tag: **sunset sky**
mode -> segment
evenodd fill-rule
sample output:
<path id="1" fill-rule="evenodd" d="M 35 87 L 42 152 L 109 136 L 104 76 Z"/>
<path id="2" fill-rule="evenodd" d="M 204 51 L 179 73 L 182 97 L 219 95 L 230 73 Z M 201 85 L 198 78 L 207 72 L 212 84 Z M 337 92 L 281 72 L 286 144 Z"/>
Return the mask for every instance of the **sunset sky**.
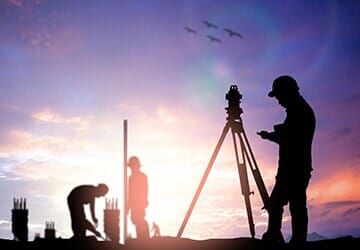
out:
<path id="1" fill-rule="evenodd" d="M 138 155 L 149 180 L 149 206 L 147 212 L 147 221 L 159 223 L 162 235 L 175 236 L 225 123 L 225 94 L 232 83 L 236 83 L 243 96 L 242 104 L 244 125 L 269 192 L 273 187 L 277 164 L 277 146 L 258 137 L 256 131 L 271 130 L 273 125 L 283 121 L 285 113 L 276 100 L 266 97 L 274 78 L 287 73 L 297 79 L 302 94 L 314 109 L 318 121 L 313 146 L 313 174 L 308 191 L 309 231 L 328 236 L 349 235 L 360 236 L 360 56 L 360 5 L 358 1 L 107 1 L 0 0 L 0 238 L 12 238 L 10 222 L 13 197 L 27 197 L 30 211 L 30 240 L 36 232 L 42 233 L 46 220 L 55 220 L 58 236 L 71 237 L 70 220 L 66 198 L 73 187 L 82 184 L 108 183 L 110 190 L 108 197 L 122 197 L 122 120 L 129 119 L 129 155 Z M 183 236 L 195 239 L 245 237 L 250 236 L 236 168 L 232 143 L 229 137 L 224 144 Z M 252 200 L 257 237 L 261 237 L 266 227 L 267 218 L 251 175 L 251 186 L 255 193 Z M 286 236 L 290 233 L 290 218 L 286 208 L 283 227 Z M 230 28 L 242 34 L 243 38 L 229 37 L 223 28 Z M 97 205 L 97 217 L 102 220 L 103 199 L 99 199 Z M 206 28 L 202 20 L 208 20 L 218 25 L 217 29 Z M 222 43 L 210 42 L 206 34 L 221 38 Z M 199 32 L 195 35 L 185 31 L 185 25 Z"/>

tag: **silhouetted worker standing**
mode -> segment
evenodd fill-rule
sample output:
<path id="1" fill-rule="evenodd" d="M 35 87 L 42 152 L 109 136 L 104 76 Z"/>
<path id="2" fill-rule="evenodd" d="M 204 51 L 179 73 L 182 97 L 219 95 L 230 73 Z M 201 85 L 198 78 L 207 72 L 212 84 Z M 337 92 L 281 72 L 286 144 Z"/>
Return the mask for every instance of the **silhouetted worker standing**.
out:
<path id="1" fill-rule="evenodd" d="M 128 209 L 130 210 L 132 223 L 135 225 L 136 229 L 137 239 L 149 239 L 149 227 L 147 222 L 145 219 L 145 210 L 148 205 L 148 184 L 147 177 L 144 173 L 140 171 L 140 166 L 141 166 L 139 158 L 135 156 L 131 156 L 129 160 L 128 165 L 131 169 L 131 175 L 129 178 Z"/>
<path id="2" fill-rule="evenodd" d="M 279 104 L 285 108 L 287 113 L 286 118 L 283 124 L 275 125 L 273 132 L 262 131 L 258 133 L 263 139 L 267 139 L 279 144 L 279 159 L 275 185 L 271 194 L 269 202 L 266 206 L 269 213 L 269 222 L 267 232 L 263 235 L 263 239 L 278 242 L 282 241 L 281 230 L 283 208 L 288 202 L 291 216 L 292 232 L 291 245 L 301 248 L 306 241 L 307 234 L 308 220 L 306 201 L 306 191 L 311 175 L 312 168 L 311 149 L 313 137 L 315 129 L 315 116 L 313 110 L 300 94 L 297 82 L 291 76 L 281 76 L 274 80 L 272 89 L 267 96 L 274 97 L 278 100 Z"/>
<path id="3" fill-rule="evenodd" d="M 96 236 L 101 237 L 101 233 L 96 230 L 97 225 L 98 221 L 95 215 L 95 198 L 105 196 L 108 191 L 107 185 L 103 184 L 99 184 L 98 186 L 88 185 L 81 185 L 74 188 L 69 194 L 67 199 L 70 212 L 72 229 L 74 234 L 74 238 L 83 238 L 86 234 L 86 230 L 93 232 Z M 86 205 L 89 204 L 92 218 L 94 225 L 86 219 L 84 208 L 84 205 Z"/>

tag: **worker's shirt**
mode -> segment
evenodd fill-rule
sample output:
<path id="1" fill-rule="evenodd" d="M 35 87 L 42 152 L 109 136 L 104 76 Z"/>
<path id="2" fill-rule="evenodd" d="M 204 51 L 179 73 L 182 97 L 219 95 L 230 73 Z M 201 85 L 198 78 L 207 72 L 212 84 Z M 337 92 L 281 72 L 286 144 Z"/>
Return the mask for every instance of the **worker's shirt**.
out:
<path id="1" fill-rule="evenodd" d="M 310 176 L 310 172 L 312 171 L 312 163 L 311 150 L 313 137 L 315 129 L 315 116 L 313 111 L 309 104 L 300 96 L 292 106 L 288 107 L 286 111 L 287 115 L 283 124 L 277 125 L 274 126 L 275 132 L 279 145 L 279 166 L 277 176 L 278 179 L 286 178 L 284 179 L 294 179 L 290 177 L 298 178 L 300 176 Z"/>
<path id="2" fill-rule="evenodd" d="M 131 210 L 137 210 L 144 209 L 147 207 L 148 203 L 148 185 L 147 176 L 143 173 L 139 171 L 135 172 L 133 172 L 131 176 L 129 178 L 129 196 L 128 205 Z"/>
<path id="3" fill-rule="evenodd" d="M 82 186 L 78 186 L 73 189 L 68 196 L 68 203 L 72 205 L 83 205 L 93 203 L 95 199 L 96 189 L 96 187 L 92 185 L 80 185 Z"/>

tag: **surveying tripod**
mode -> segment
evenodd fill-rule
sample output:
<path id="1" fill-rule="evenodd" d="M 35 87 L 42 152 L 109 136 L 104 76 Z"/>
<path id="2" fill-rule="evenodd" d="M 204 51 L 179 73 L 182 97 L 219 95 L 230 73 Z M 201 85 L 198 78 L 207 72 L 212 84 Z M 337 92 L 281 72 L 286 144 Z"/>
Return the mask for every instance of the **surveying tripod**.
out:
<path id="1" fill-rule="evenodd" d="M 236 85 L 231 85 L 229 92 L 225 95 L 230 105 L 226 109 L 228 114 L 227 121 L 217 144 L 208 164 L 204 174 L 194 196 L 176 237 L 181 237 L 187 223 L 201 192 L 216 158 L 225 138 L 229 131 L 231 131 L 234 147 L 237 167 L 239 175 L 241 190 L 244 197 L 251 236 L 254 238 L 255 234 L 255 229 L 251 207 L 250 199 L 250 195 L 253 194 L 250 190 L 247 172 L 247 165 L 249 166 L 253 175 L 262 200 L 265 208 L 268 203 L 269 197 L 264 182 L 262 178 L 243 126 L 242 120 L 240 116 L 243 112 L 240 106 L 240 101 L 242 97 Z M 240 157 L 238 149 L 240 145 L 240 149 L 241 159 Z"/>

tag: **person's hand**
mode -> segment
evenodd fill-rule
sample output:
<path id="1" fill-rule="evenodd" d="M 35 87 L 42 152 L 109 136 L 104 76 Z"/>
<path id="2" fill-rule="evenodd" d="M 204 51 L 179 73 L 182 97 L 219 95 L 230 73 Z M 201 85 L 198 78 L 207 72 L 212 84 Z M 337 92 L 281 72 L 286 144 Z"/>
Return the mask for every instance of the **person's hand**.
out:
<path id="1" fill-rule="evenodd" d="M 270 133 L 266 131 L 261 131 L 256 133 L 263 139 L 269 139 L 269 135 Z"/>
<path id="2" fill-rule="evenodd" d="M 98 219 L 97 218 L 93 218 L 93 220 L 95 228 L 99 227 L 98 226 Z"/>
<path id="3" fill-rule="evenodd" d="M 100 232 L 98 231 L 96 231 L 94 232 L 97 237 L 103 238 Z"/>

